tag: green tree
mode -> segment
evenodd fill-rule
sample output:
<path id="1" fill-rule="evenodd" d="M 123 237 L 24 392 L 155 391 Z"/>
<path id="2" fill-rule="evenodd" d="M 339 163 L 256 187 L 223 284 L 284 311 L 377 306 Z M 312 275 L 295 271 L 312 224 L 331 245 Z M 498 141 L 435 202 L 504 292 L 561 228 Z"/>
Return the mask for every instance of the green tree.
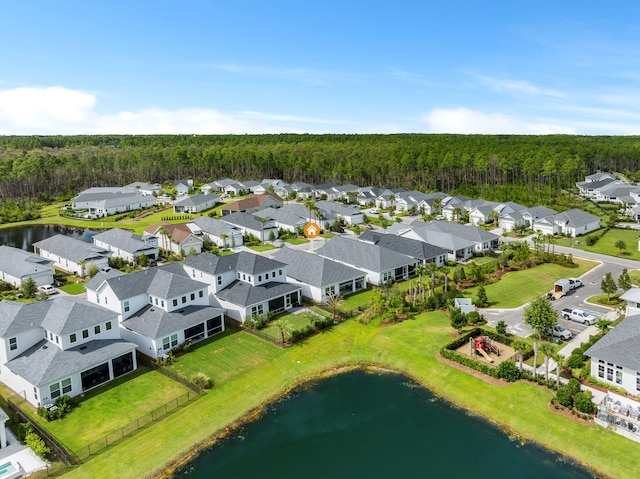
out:
<path id="1" fill-rule="evenodd" d="M 529 346 L 526 342 L 522 340 L 517 339 L 512 342 L 512 346 L 514 350 L 518 353 L 519 365 L 519 371 L 522 372 L 524 356 L 524 354 L 527 350 Z"/>
<path id="2" fill-rule="evenodd" d="M 496 332 L 502 335 L 506 335 L 508 334 L 507 329 L 507 324 L 504 320 L 500 320 L 496 325 Z"/>
<path id="3" fill-rule="evenodd" d="M 33 298 L 36 294 L 38 290 L 36 282 L 33 278 L 29 278 L 23 282 L 21 288 L 22 295 L 26 298 Z"/>
<path id="4" fill-rule="evenodd" d="M 627 249 L 626 243 L 621 239 L 615 240 L 614 247 L 619 249 L 621 255 L 623 251 Z"/>
<path id="5" fill-rule="evenodd" d="M 604 318 L 599 318 L 595 323 L 596 328 L 600 331 L 601 334 L 606 334 L 609 330 L 612 323 L 613 322 Z"/>
<path id="6" fill-rule="evenodd" d="M 489 303 L 486 292 L 484 286 L 480 286 L 477 291 L 476 301 L 476 305 L 481 308 L 488 307 Z"/>
<path id="7" fill-rule="evenodd" d="M 545 337 L 549 335 L 552 329 L 557 323 L 558 311 L 554 309 L 550 301 L 544 295 L 533 300 L 524 310 L 524 322 L 532 327 L 541 337 Z"/>
<path id="8" fill-rule="evenodd" d="M 95 263 L 91 262 L 88 268 L 87 269 L 87 275 L 91 278 L 93 278 L 97 273 L 98 275 L 99 270 Z"/>
<path id="9" fill-rule="evenodd" d="M 555 352 L 555 348 L 552 343 L 546 342 L 542 342 L 539 346 L 539 351 L 543 354 L 544 358 L 545 372 L 545 381 L 549 382 L 549 361 L 551 357 Z"/>
<path id="10" fill-rule="evenodd" d="M 326 296 L 324 303 L 331 308 L 332 312 L 332 318 L 335 324 L 338 322 L 338 318 L 336 314 L 337 313 L 337 309 L 339 305 L 342 301 L 342 296 L 331 293 Z"/>
<path id="11" fill-rule="evenodd" d="M 603 293 L 607 294 L 607 300 L 610 301 L 611 294 L 615 293 L 617 289 L 616 283 L 612 276 L 612 272 L 607 272 L 603 278 L 601 282 L 601 289 Z"/>
<path id="12" fill-rule="evenodd" d="M 450 319 L 451 325 L 455 330 L 461 331 L 468 323 L 468 319 L 466 315 L 458 308 L 453 308 L 450 313 Z"/>
<path id="13" fill-rule="evenodd" d="M 622 272 L 618 278 L 618 282 L 617 283 L 619 288 L 623 290 L 629 290 L 632 286 L 631 280 L 627 269 L 625 267 L 622 271 Z"/>
<path id="14" fill-rule="evenodd" d="M 281 339 L 284 347 L 286 340 L 286 336 L 290 333 L 292 328 L 289 322 L 283 317 L 273 322 L 274 325 L 277 331 L 281 334 Z"/>
<path id="15" fill-rule="evenodd" d="M 149 264 L 149 260 L 148 256 L 144 254 L 141 254 L 136 257 L 136 261 L 139 266 L 143 267 L 147 267 Z"/>

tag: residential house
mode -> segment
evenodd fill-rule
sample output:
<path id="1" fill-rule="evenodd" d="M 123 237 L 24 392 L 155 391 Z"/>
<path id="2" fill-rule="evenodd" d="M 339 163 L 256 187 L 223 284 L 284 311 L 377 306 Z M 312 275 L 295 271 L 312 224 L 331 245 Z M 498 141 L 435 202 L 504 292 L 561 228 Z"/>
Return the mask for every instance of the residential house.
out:
<path id="1" fill-rule="evenodd" d="M 603 177 L 599 179 L 590 180 L 586 180 L 583 182 L 577 182 L 576 185 L 578 188 L 580 195 L 584 196 L 584 197 L 596 200 L 599 195 L 599 191 L 609 185 L 613 185 L 618 186 L 626 184 L 611 177 Z"/>
<path id="2" fill-rule="evenodd" d="M 229 185 L 237 183 L 236 180 L 226 178 L 224 179 L 218 180 L 205 184 L 201 186 L 201 190 L 203 194 L 209 194 L 213 192 L 224 192 L 224 188 Z"/>
<path id="3" fill-rule="evenodd" d="M 203 241 L 191 230 L 187 224 L 172 224 L 168 222 L 161 222 L 161 223 L 148 227 L 144 229 L 145 233 L 156 237 L 160 248 L 178 255 L 199 254 L 202 250 L 202 245 Z"/>
<path id="4" fill-rule="evenodd" d="M 124 186 L 124 188 L 129 190 L 134 191 L 141 195 L 146 196 L 155 196 L 159 195 L 162 187 L 160 184 L 156 183 L 152 184 L 141 182 L 135 182 Z"/>
<path id="5" fill-rule="evenodd" d="M 356 199 L 357 203 L 361 206 L 375 206 L 376 202 L 376 198 L 381 195 L 387 190 L 391 195 L 391 191 L 383 188 L 369 187 L 363 187 L 359 189 L 359 193 Z"/>
<path id="6" fill-rule="evenodd" d="M 441 213 L 441 209 L 442 201 L 448 196 L 443 193 L 436 192 L 434 193 L 429 193 L 426 199 L 420 200 L 417 205 L 417 212 L 421 215 L 437 215 Z"/>
<path id="7" fill-rule="evenodd" d="M 384 248 L 404 254 L 413 258 L 417 264 L 424 264 L 433 263 L 440 267 L 444 266 L 447 260 L 448 255 L 448 251 L 443 248 L 418 240 L 391 234 L 385 234 L 370 230 L 364 232 L 359 236 L 359 240 L 365 242 L 378 245 Z"/>
<path id="8" fill-rule="evenodd" d="M 250 213 L 271 207 L 277 208 L 284 206 L 284 201 L 278 196 L 272 193 L 266 193 L 264 194 L 250 194 L 245 198 L 224 205 L 221 209 L 222 215 L 226 215 L 238 212 Z"/>
<path id="9" fill-rule="evenodd" d="M 140 352 L 153 358 L 162 356 L 186 342 L 196 342 L 224 331 L 224 309 L 209 306 L 209 287 L 206 283 L 190 278 L 177 262 L 166 265 L 128 274 L 114 273 L 96 275 L 86 286 L 88 300 L 109 309 L 118 315 L 121 337 L 136 344 Z"/>
<path id="10" fill-rule="evenodd" d="M 290 185 L 291 189 L 296 192 L 296 198 L 304 200 L 310 198 L 314 196 L 314 186 L 310 184 L 302 182 L 297 182 Z"/>
<path id="11" fill-rule="evenodd" d="M 605 179 L 609 179 L 613 180 L 616 178 L 612 174 L 604 172 L 597 172 L 597 173 L 590 175 L 586 176 L 585 178 L 585 182 L 593 182 L 600 181 Z"/>
<path id="12" fill-rule="evenodd" d="M 540 206 L 528 207 L 522 207 L 518 210 L 501 211 L 498 221 L 498 226 L 504 230 L 502 231 L 512 231 L 518 227 L 525 227 L 530 228 L 534 222 L 543 218 L 557 214 L 555 210 L 539 205 Z"/>
<path id="13" fill-rule="evenodd" d="M 92 218 L 106 217 L 107 216 L 150 207 L 157 205 L 157 201 L 154 196 L 144 195 L 137 191 L 133 191 L 127 188 L 117 188 L 91 188 L 82 192 L 71 200 L 71 206 L 73 211 L 81 211 L 86 210 L 85 216 Z"/>
<path id="14" fill-rule="evenodd" d="M 373 244 L 345 238 L 340 236 L 334 236 L 315 252 L 319 255 L 365 272 L 367 276 L 367 282 L 376 285 L 384 284 L 390 281 L 398 281 L 406 279 L 413 273 L 417 261 L 413 258 L 404 254 Z"/>
<path id="15" fill-rule="evenodd" d="M 544 234 L 560 234 L 575 237 L 581 235 L 587 234 L 600 228 L 600 218 L 596 216 L 578 209 L 572 209 L 534 221 L 533 226 L 534 231 L 540 230 Z"/>
<path id="16" fill-rule="evenodd" d="M 130 231 L 118 228 L 114 228 L 98 234 L 93 237 L 93 241 L 95 246 L 111 252 L 111 257 L 118 257 L 132 263 L 141 255 L 147 256 L 150 260 L 157 260 L 159 255 L 158 242 L 158 238 L 149 234 L 142 236 L 136 234 Z"/>
<path id="17" fill-rule="evenodd" d="M 269 208 L 255 212 L 253 215 L 259 218 L 263 218 L 274 223 L 277 228 L 292 232 L 301 232 L 308 220 L 293 213 L 285 207 L 280 208 Z"/>
<path id="18" fill-rule="evenodd" d="M 118 324 L 118 315 L 112 311 L 72 296 L 62 296 L 47 301 L 28 303 L 5 301 L 0 302 L 0 380 L 36 407 L 52 403 L 61 395 L 77 396 L 136 369 L 137 365 L 135 351 L 137 345 L 121 339 Z"/>
<path id="19" fill-rule="evenodd" d="M 361 270 L 306 251 L 285 247 L 277 250 L 272 254 L 273 258 L 287 265 L 287 281 L 301 286 L 301 295 L 318 303 L 324 302 L 330 295 L 337 296 L 344 296 L 362 290 L 366 288 L 366 274 Z"/>
<path id="20" fill-rule="evenodd" d="M 59 234 L 33 244 L 35 253 L 46 259 L 53 261 L 54 265 L 62 270 L 84 277 L 92 264 L 98 269 L 103 269 L 108 268 L 108 260 L 111 254 L 108 250 L 83 241 Z"/>
<path id="21" fill-rule="evenodd" d="M 334 219 L 333 217 L 329 220 L 325 217 L 323 212 L 318 209 L 315 205 L 311 207 L 311 209 L 303 204 L 297 203 L 289 203 L 278 210 L 280 210 L 294 216 L 302 219 L 305 223 L 311 221 L 315 222 L 323 229 L 324 229 L 330 226 L 330 221 Z"/>
<path id="22" fill-rule="evenodd" d="M 234 254 L 217 257 L 208 253 L 189 256 L 183 263 L 184 270 L 192 278 L 209 284 L 212 295 L 211 302 L 225 308 L 229 317 L 243 323 L 249 318 L 256 316 L 265 316 L 270 313 L 278 314 L 301 304 L 301 286 L 287 283 L 287 264 L 259 255 L 247 252 L 241 252 Z"/>
<path id="23" fill-rule="evenodd" d="M 340 203 L 325 201 L 319 201 L 315 203 L 315 207 L 319 209 L 329 221 L 341 218 L 349 225 L 353 225 L 362 224 L 364 220 L 364 214 L 354 205 L 345 205 Z"/>
<path id="24" fill-rule="evenodd" d="M 0 245 L 0 279 L 18 288 L 20 288 L 25 281 L 32 279 L 37 286 L 53 284 L 54 276 L 53 261 L 31 253 L 26 252 L 20 249 L 4 245 Z"/>
<path id="25" fill-rule="evenodd" d="M 193 214 L 205 211 L 214 207 L 220 202 L 220 197 L 215 194 L 196 194 L 175 202 L 173 207 L 175 215 L 185 213 Z"/>
<path id="26" fill-rule="evenodd" d="M 449 221 L 457 220 L 459 215 L 465 208 L 465 204 L 471 200 L 464 196 L 447 196 L 441 200 L 440 206 L 441 210 L 441 214 Z"/>
<path id="27" fill-rule="evenodd" d="M 315 197 L 324 200 L 332 201 L 338 198 L 338 192 L 334 183 L 324 183 L 316 186 L 314 192 Z"/>
<path id="28" fill-rule="evenodd" d="M 218 219 L 215 219 L 208 216 L 201 216 L 192 221 L 199 228 L 199 234 L 206 236 L 215 244 L 219 247 L 228 248 L 235 248 L 243 245 L 243 234 L 240 229 Z"/>
<path id="29" fill-rule="evenodd" d="M 260 218 L 249 213 L 241 212 L 236 212 L 227 215 L 220 218 L 221 221 L 241 231 L 243 235 L 252 235 L 260 240 L 261 242 L 270 241 L 278 238 L 278 228 L 275 221 L 265 218 Z"/>
<path id="30" fill-rule="evenodd" d="M 263 179 L 261 183 L 253 188 L 253 189 L 256 194 L 260 194 L 275 193 L 277 189 L 278 189 L 286 185 L 286 183 L 279 179 Z"/>
<path id="31" fill-rule="evenodd" d="M 586 351 L 585 355 L 591 357 L 590 375 L 603 383 L 622 388 L 632 395 L 640 395 L 640 288 L 634 287 L 623 294 L 620 298 L 627 301 L 626 317 Z"/>
<path id="32" fill-rule="evenodd" d="M 172 181 L 175 188 L 177 196 L 182 196 L 187 195 L 194 185 L 192 179 L 180 179 Z"/>

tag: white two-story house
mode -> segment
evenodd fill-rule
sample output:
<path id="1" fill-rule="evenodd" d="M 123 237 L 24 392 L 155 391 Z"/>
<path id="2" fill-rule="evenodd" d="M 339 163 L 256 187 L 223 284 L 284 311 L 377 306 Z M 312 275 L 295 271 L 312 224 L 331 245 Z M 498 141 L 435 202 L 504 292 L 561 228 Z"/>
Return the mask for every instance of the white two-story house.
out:
<path id="1" fill-rule="evenodd" d="M 206 253 L 190 256 L 185 259 L 183 265 L 185 271 L 193 280 L 205 282 L 210 285 L 212 304 L 218 304 L 227 311 L 227 315 L 234 320 L 242 322 L 254 316 L 265 316 L 270 312 L 277 314 L 301 304 L 301 286 L 287 283 L 287 264 L 248 252 L 241 252 L 232 255 L 216 256 Z"/>
<path id="2" fill-rule="evenodd" d="M 186 342 L 196 342 L 224 331 L 224 309 L 209 306 L 209 288 L 206 283 L 189 278 L 179 264 L 173 263 L 168 265 L 128 274 L 113 271 L 96 275 L 86 286 L 88 301 L 103 306 L 117 313 L 122 337 L 138 345 L 139 351 L 153 358 L 161 356 Z"/>
<path id="3" fill-rule="evenodd" d="M 137 365 L 135 353 L 136 345 L 121 339 L 117 313 L 90 303 L 85 300 L 68 296 L 63 296 L 42 302 L 22 303 L 7 301 L 0 302 L 0 380 L 35 406 L 53 403 L 60 395 L 76 396 L 136 369 Z"/>

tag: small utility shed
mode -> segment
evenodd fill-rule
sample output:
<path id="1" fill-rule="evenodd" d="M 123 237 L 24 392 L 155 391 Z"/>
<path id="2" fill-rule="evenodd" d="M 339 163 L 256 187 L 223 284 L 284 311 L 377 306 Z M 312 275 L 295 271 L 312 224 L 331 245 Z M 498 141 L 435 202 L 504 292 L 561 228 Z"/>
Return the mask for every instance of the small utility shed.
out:
<path id="1" fill-rule="evenodd" d="M 471 298 L 454 298 L 454 307 L 460 309 L 462 313 L 467 314 L 475 311 L 477 309 L 473 303 Z"/>

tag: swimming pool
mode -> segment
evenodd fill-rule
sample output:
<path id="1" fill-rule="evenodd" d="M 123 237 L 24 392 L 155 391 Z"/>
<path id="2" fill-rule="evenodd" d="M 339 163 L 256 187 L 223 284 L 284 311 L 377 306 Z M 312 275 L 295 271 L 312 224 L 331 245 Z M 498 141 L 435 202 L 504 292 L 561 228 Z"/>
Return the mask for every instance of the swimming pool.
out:
<path id="1" fill-rule="evenodd" d="M 10 461 L 0 465 L 0 479 L 13 479 L 21 477 L 22 473 L 14 463 Z"/>

